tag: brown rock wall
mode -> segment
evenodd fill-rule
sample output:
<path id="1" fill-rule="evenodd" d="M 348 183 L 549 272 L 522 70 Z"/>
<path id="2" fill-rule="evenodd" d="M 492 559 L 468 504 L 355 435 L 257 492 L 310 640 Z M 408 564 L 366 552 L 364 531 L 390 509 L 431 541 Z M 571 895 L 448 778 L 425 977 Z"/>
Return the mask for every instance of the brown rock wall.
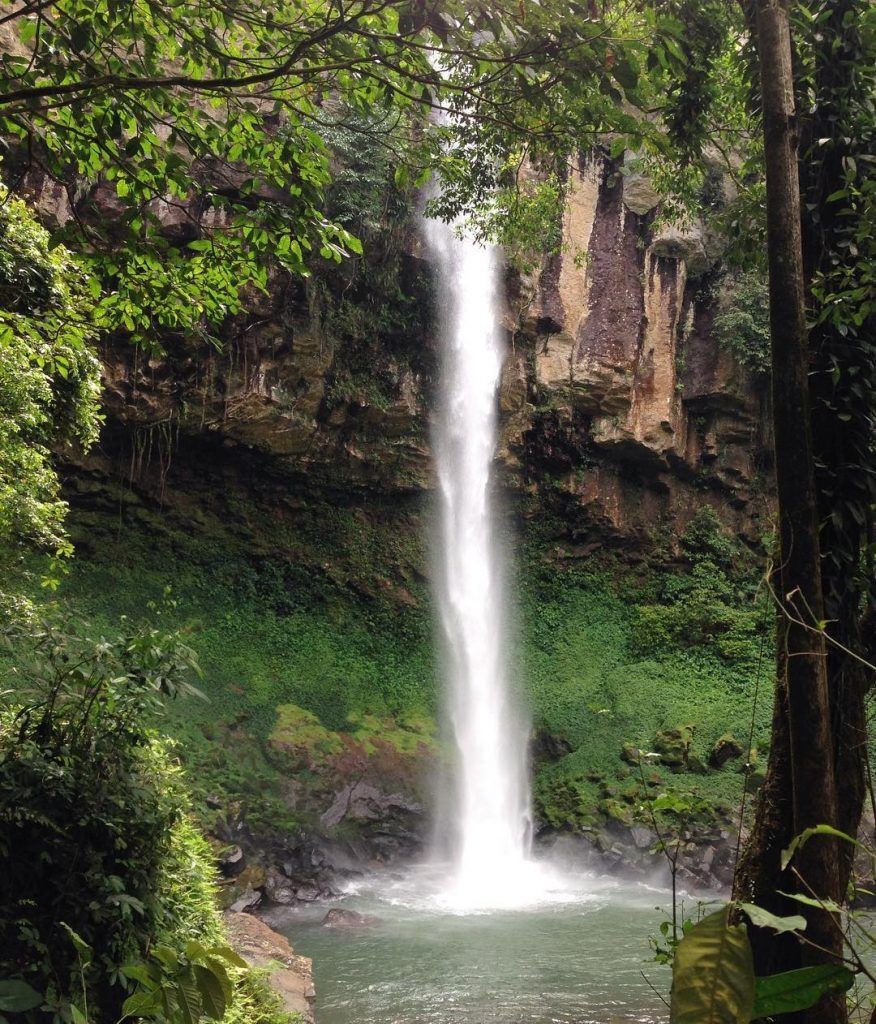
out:
<path id="1" fill-rule="evenodd" d="M 768 501 L 769 440 L 764 423 L 764 387 L 715 344 L 711 329 L 714 300 L 701 283 L 710 272 L 700 224 L 679 230 L 658 226 L 648 183 L 622 163 L 593 154 L 582 157 L 571 174 L 562 251 L 546 259 L 539 274 L 523 280 L 509 268 L 505 323 L 511 336 L 500 396 L 502 435 L 498 453 L 504 486 L 527 497 L 528 507 L 558 511 L 573 544 L 618 544 L 631 553 L 645 545 L 656 521 L 679 525 L 704 501 L 713 504 L 726 522 L 744 534 L 752 532 Z M 437 361 L 430 323 L 430 269 L 422 259 L 412 221 L 401 282 L 418 315 L 410 329 L 392 331 L 331 317 L 345 296 L 357 296 L 356 269 L 319 275 L 321 288 L 274 274 L 267 296 L 253 296 L 249 312 L 222 326 L 223 347 L 171 337 L 163 338 L 161 356 L 135 352 L 122 337 L 104 345 L 108 433 L 117 445 L 111 459 L 91 459 L 92 483 L 112 463 L 130 475 L 153 473 L 150 464 L 209 437 L 233 460 L 258 472 L 270 460 L 273 479 L 307 480 L 309 488 L 349 494 L 351 503 L 429 493 L 433 485 L 429 433 Z M 48 219 L 64 220 L 66 197 L 55 195 L 48 184 L 35 198 Z M 91 215 L 112 222 L 112 201 L 97 187 L 88 197 Z M 167 218 L 168 238 L 184 241 L 177 213 Z M 185 474 L 175 474 L 174 487 L 186 488 Z"/>

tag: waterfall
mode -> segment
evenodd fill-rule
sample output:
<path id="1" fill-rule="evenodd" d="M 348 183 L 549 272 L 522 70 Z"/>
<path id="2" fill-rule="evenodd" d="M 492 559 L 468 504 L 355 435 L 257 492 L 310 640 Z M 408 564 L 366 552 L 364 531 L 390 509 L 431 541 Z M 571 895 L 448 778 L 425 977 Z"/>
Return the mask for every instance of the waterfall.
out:
<path id="1" fill-rule="evenodd" d="M 443 382 L 434 438 L 441 502 L 437 596 L 445 643 L 444 673 L 449 723 L 455 748 L 452 811 L 449 824 L 453 846 L 450 871 L 444 893 L 447 902 L 460 909 L 518 905 L 525 900 L 526 879 L 531 873 L 526 731 L 509 689 L 502 565 L 496 535 L 491 479 L 497 436 L 497 396 L 505 348 L 499 324 L 499 268 L 496 250 L 458 236 L 453 226 L 427 220 L 425 238 L 438 270 L 438 297 L 443 360 Z"/>

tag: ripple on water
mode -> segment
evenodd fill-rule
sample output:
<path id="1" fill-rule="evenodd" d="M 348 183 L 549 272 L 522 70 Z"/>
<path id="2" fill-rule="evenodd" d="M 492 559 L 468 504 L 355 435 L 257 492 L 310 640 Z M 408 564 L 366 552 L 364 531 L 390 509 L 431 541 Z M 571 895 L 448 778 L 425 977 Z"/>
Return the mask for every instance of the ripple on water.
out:
<path id="1" fill-rule="evenodd" d="M 661 916 L 656 907 L 669 901 L 664 891 L 585 873 L 549 875 L 538 899 L 528 899 L 516 908 L 463 912 L 443 895 L 441 868 L 423 866 L 405 873 L 364 878 L 351 885 L 341 900 L 302 910 L 276 910 L 269 922 L 289 937 L 298 951 L 313 958 L 319 1024 L 658 1024 L 666 1019 L 665 1007 L 649 982 L 660 992 L 668 992 L 668 972 L 648 961 L 648 935 L 656 933 Z M 330 906 L 342 906 L 376 917 L 374 924 L 352 932 L 321 928 L 321 920 Z"/>

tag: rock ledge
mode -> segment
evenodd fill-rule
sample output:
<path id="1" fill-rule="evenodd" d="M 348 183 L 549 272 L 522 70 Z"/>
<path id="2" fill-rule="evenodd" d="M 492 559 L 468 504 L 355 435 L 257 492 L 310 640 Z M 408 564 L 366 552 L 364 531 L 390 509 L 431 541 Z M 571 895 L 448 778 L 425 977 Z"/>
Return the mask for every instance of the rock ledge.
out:
<path id="1" fill-rule="evenodd" d="M 281 998 L 287 1010 L 299 1014 L 309 1024 L 314 1024 L 315 990 L 312 977 L 312 962 L 310 958 L 296 954 L 288 940 L 252 915 L 230 911 L 224 915 L 231 946 L 254 968 L 270 968 L 269 985 Z"/>

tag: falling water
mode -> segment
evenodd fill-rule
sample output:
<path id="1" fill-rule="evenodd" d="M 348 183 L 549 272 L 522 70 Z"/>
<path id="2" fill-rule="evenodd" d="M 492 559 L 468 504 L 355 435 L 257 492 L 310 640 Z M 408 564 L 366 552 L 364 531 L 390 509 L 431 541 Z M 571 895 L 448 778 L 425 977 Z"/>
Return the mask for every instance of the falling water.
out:
<path id="1" fill-rule="evenodd" d="M 451 871 L 444 894 L 447 902 L 461 909 L 515 905 L 526 900 L 525 890 L 534 865 L 529 859 L 529 807 L 527 787 L 525 730 L 513 702 L 508 683 L 501 562 L 495 536 L 495 515 L 491 494 L 491 471 L 496 445 L 497 394 L 504 352 L 498 314 L 498 264 L 495 250 L 458 236 L 452 226 L 429 220 L 425 238 L 438 268 L 439 303 L 442 310 L 443 386 L 434 439 L 441 496 L 440 570 L 438 574 L 438 600 L 446 643 L 445 670 L 449 720 L 456 746 L 453 813 L 450 825 L 454 846 Z"/>

